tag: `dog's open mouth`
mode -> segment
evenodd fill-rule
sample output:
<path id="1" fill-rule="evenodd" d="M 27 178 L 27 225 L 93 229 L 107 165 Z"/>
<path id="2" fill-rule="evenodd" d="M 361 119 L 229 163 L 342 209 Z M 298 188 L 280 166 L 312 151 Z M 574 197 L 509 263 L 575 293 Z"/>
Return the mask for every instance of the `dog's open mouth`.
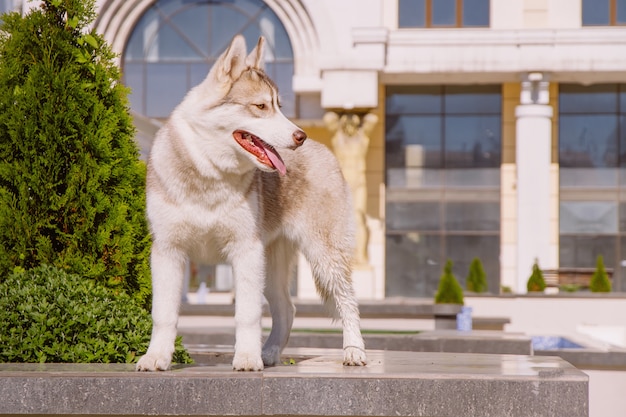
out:
<path id="1" fill-rule="evenodd" d="M 286 167 L 281 157 L 273 146 L 269 145 L 258 137 L 248 132 L 239 130 L 233 132 L 233 137 L 241 147 L 256 157 L 258 161 L 266 165 L 279 171 L 280 175 L 285 175 L 286 171 Z"/>

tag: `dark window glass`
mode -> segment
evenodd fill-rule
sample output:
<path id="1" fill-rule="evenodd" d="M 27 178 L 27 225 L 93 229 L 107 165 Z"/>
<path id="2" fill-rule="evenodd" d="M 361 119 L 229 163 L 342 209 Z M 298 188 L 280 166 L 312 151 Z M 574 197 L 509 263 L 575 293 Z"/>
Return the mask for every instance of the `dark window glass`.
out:
<path id="1" fill-rule="evenodd" d="M 479 27 L 484 27 L 489 26 L 490 18 L 489 0 L 463 0 L 463 18 L 462 25 L 465 27 L 470 27 L 474 26 Z"/>
<path id="2" fill-rule="evenodd" d="M 577 85 L 561 85 L 559 93 L 559 111 L 562 113 L 599 113 L 616 112 L 618 104 L 617 85 L 607 85 L 602 84 L 598 85 L 587 86 Z"/>
<path id="3" fill-rule="evenodd" d="M 167 25 L 162 25 L 149 52 L 150 56 L 155 56 L 164 57 L 164 60 L 170 61 L 184 59 L 200 59 L 199 51 L 197 45 L 193 44 L 189 38 L 181 35 L 174 27 Z"/>
<path id="4" fill-rule="evenodd" d="M 613 236 L 604 236 L 600 235 L 592 236 L 586 236 L 561 234 L 559 238 L 559 256 L 561 266 L 584 268 L 595 267 L 597 255 L 603 255 L 605 267 L 612 268 L 615 263 L 616 257 L 617 237 Z"/>
<path id="5" fill-rule="evenodd" d="M 386 214 L 388 230 L 395 230 L 399 231 L 412 230 L 435 231 L 440 230 L 442 226 L 440 217 L 442 212 L 441 202 L 395 202 L 387 205 Z"/>
<path id="6" fill-rule="evenodd" d="M 214 62 L 212 59 L 211 62 L 201 62 L 190 64 L 189 67 L 190 87 L 193 87 L 201 83 L 207 76 L 211 66 L 212 66 Z"/>
<path id="7" fill-rule="evenodd" d="M 411 87 L 396 86 L 387 88 L 386 113 L 387 168 L 490 168 L 499 167 L 501 162 L 501 97 L 498 86 L 444 87 Z"/>
<path id="8" fill-rule="evenodd" d="M 616 23 L 619 24 L 626 24 L 626 0 L 616 0 Z"/>
<path id="9" fill-rule="evenodd" d="M 622 233 L 626 232 L 626 202 L 622 201 L 619 204 L 619 232 Z M 626 196 L 623 188 L 621 194 L 622 200 L 624 200 Z"/>
<path id="10" fill-rule="evenodd" d="M 614 234 L 618 232 L 618 203 L 609 201 L 562 201 L 560 204 L 560 233 L 583 234 Z"/>
<path id="11" fill-rule="evenodd" d="M 446 88 L 444 111 L 447 113 L 454 113 L 477 114 L 500 113 L 501 109 L 501 88 L 498 86 L 452 86 Z"/>
<path id="12" fill-rule="evenodd" d="M 388 235 L 386 239 L 386 296 L 390 297 L 397 296 L 417 296 L 432 297 L 436 292 L 439 280 L 445 261 L 441 259 L 441 250 L 442 240 L 439 235 L 419 233 L 410 233 L 397 235 Z"/>
<path id="13" fill-rule="evenodd" d="M 474 258 L 478 258 L 482 261 L 487 280 L 489 292 L 499 294 L 500 284 L 500 277 L 499 262 L 492 260 L 493 255 L 500 253 L 500 241 L 499 236 L 459 235 L 448 235 L 445 240 L 446 249 L 449 258 L 454 260 L 453 271 L 457 279 L 464 289 L 466 286 L 466 280 L 467 272 L 471 263 Z"/>
<path id="14" fill-rule="evenodd" d="M 209 19 L 209 8 L 203 7 L 193 7 L 184 9 L 178 12 L 169 17 L 171 24 L 170 28 L 177 31 L 178 36 L 182 37 L 193 51 L 187 57 L 199 59 L 203 56 L 210 55 L 209 39 L 212 39 L 212 33 L 210 31 L 211 26 L 206 24 Z M 159 37 L 164 37 L 160 33 Z M 183 27 L 184 31 L 179 30 Z"/>
<path id="15" fill-rule="evenodd" d="M 582 7 L 582 17 L 583 25 L 610 25 L 609 0 L 583 0 Z"/>
<path id="16" fill-rule="evenodd" d="M 232 38 L 232 33 L 241 33 L 245 30 L 251 17 L 236 9 L 225 6 L 218 8 L 210 8 L 210 22 L 209 26 L 210 34 L 210 48 L 214 51 L 224 50 L 229 44 Z M 247 43 L 249 48 L 256 44 L 256 40 L 250 40 L 246 38 Z"/>
<path id="17" fill-rule="evenodd" d="M 598 115 L 568 115 L 562 114 L 559 120 L 559 158 L 561 167 L 565 168 L 572 167 L 616 167 L 618 160 L 618 146 L 617 137 L 618 129 L 618 118 L 616 114 Z"/>
<path id="18" fill-rule="evenodd" d="M 619 130 L 620 134 L 619 141 L 619 164 L 622 168 L 626 166 L 626 115 L 620 115 L 619 120 L 619 124 L 620 128 Z M 626 179 L 620 183 L 626 184 Z"/>
<path id="19" fill-rule="evenodd" d="M 144 65 L 142 64 L 133 64 L 129 63 L 124 66 L 124 77 L 126 84 L 130 89 L 129 99 L 131 107 L 141 114 L 145 114 L 144 95 L 144 83 L 145 77 L 143 73 Z"/>
<path id="20" fill-rule="evenodd" d="M 436 290 L 443 266 L 449 257 L 455 264 L 455 271 L 462 280 L 473 257 L 480 257 L 489 275 L 490 288 L 497 293 L 499 286 L 500 178 L 501 150 L 501 86 L 394 86 L 387 89 L 386 112 L 386 183 L 387 261 L 386 289 L 388 297 L 396 295 L 431 297 Z"/>
<path id="21" fill-rule="evenodd" d="M 409 115 L 392 118 L 394 125 L 388 127 L 388 139 L 391 141 L 401 141 L 401 154 L 394 156 L 398 163 L 392 166 L 403 166 L 441 168 L 443 163 L 442 157 L 441 124 L 441 116 L 416 116 Z M 421 155 L 415 152 L 416 147 L 421 148 Z M 403 151 L 408 147 L 413 150 L 408 152 Z M 419 158 L 422 160 L 415 160 Z"/>
<path id="22" fill-rule="evenodd" d="M 445 219 L 445 229 L 452 231 L 499 231 L 500 225 L 500 202 L 450 202 L 446 204 Z"/>
<path id="23" fill-rule="evenodd" d="M 445 120 L 445 166 L 449 168 L 460 168 L 499 167 L 501 161 L 500 116 L 447 116 Z"/>
<path id="24" fill-rule="evenodd" d="M 13 0 L 1 0 L 0 3 L 0 13 L 3 13 L 12 11 L 16 8 L 14 4 L 16 2 Z"/>
<path id="25" fill-rule="evenodd" d="M 425 25 L 425 0 L 399 0 L 398 8 L 399 28 L 424 27 Z"/>
<path id="26" fill-rule="evenodd" d="M 490 20 L 490 0 L 398 0 L 398 28 L 447 27 L 488 27 Z"/>
<path id="27" fill-rule="evenodd" d="M 443 101 L 442 88 L 437 86 L 391 86 L 387 88 L 386 109 L 387 114 L 440 114 L 442 111 L 442 105 Z"/>
<path id="28" fill-rule="evenodd" d="M 146 115 L 154 115 L 168 114 L 176 105 L 181 102 L 189 88 L 186 77 L 186 66 L 182 64 L 153 64 L 146 67 L 146 88 L 147 92 L 146 99 Z"/>
<path id="29" fill-rule="evenodd" d="M 626 259 L 625 247 L 618 244 L 626 237 L 624 200 L 626 196 L 623 192 L 626 188 L 626 113 L 625 86 L 620 84 L 586 85 L 559 85 L 559 149 L 560 207 L 559 211 L 560 235 L 560 267 L 594 268 L 597 255 L 604 255 L 606 268 L 614 268 L 619 259 Z M 621 289 L 622 266 L 615 268 L 614 284 Z"/>
<path id="30" fill-rule="evenodd" d="M 433 0 L 432 3 L 432 26 L 455 26 L 457 13 L 456 6 L 456 0 Z"/>

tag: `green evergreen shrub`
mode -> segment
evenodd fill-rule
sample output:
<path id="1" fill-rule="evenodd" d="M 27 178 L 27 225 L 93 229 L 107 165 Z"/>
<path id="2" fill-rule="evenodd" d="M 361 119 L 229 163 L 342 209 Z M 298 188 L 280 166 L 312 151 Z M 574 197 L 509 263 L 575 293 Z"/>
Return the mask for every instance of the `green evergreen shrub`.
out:
<path id="1" fill-rule="evenodd" d="M 544 279 L 543 274 L 538 264 L 536 259 L 532 268 L 532 273 L 527 282 L 527 292 L 543 292 L 546 287 L 546 283 Z"/>
<path id="2" fill-rule="evenodd" d="M 443 273 L 441 276 L 437 292 L 435 296 L 435 303 L 464 304 L 464 300 L 463 289 L 453 274 L 452 269 L 453 264 L 451 260 L 448 260 L 445 265 Z"/>
<path id="3" fill-rule="evenodd" d="M 95 282 L 63 271 L 54 267 L 42 266 L 28 271 L 13 273 L 0 282 L 0 362 L 130 363 L 146 352 L 150 340 L 151 320 L 149 313 L 122 290 L 113 290 Z M 173 361 L 180 363 L 190 363 L 190 357 L 178 338 Z"/>
<path id="4" fill-rule="evenodd" d="M 92 0 L 48 0 L 28 14 L 10 13 L 3 16 L 0 30 L 0 281 L 13 270 L 21 271 L 45 264 L 54 265 L 86 278 L 102 280 L 107 285 L 123 289 L 148 307 L 150 290 L 149 257 L 149 235 L 145 218 L 145 164 L 140 161 L 127 101 L 127 90 L 120 82 L 120 73 L 113 61 L 114 55 L 104 39 L 88 28 L 95 16 Z"/>
<path id="5" fill-rule="evenodd" d="M 482 263 L 479 258 L 474 258 L 471 263 L 466 281 L 466 290 L 477 293 L 482 293 L 488 291 L 488 286 L 485 273 L 483 268 Z"/>
<path id="6" fill-rule="evenodd" d="M 591 292 L 611 292 L 612 286 L 604 267 L 603 259 L 603 255 L 598 255 L 596 261 L 596 268 L 592 277 L 590 281 L 590 288 Z"/>

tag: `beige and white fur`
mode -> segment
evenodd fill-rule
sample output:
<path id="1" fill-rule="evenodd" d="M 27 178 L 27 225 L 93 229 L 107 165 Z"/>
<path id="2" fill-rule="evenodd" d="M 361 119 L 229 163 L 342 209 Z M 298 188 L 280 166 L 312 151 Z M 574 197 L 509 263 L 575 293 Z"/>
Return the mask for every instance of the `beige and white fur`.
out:
<path id="1" fill-rule="evenodd" d="M 168 370 L 173 355 L 185 264 L 189 260 L 205 263 L 230 263 L 234 271 L 236 337 L 233 369 L 244 371 L 256 371 L 280 363 L 280 355 L 288 340 L 295 312 L 289 293 L 289 283 L 297 252 L 302 252 L 311 265 L 316 286 L 325 303 L 343 325 L 343 365 L 365 365 L 366 359 L 360 328 L 358 307 L 351 281 L 351 263 L 355 242 L 355 230 L 349 190 L 335 158 L 326 147 L 306 138 L 306 134 L 281 113 L 277 88 L 263 71 L 263 37 L 248 57 L 243 37 L 237 35 L 202 83 L 190 91 L 155 138 L 148 165 L 147 184 L 147 213 L 153 239 L 151 262 L 153 289 L 153 331 L 148 351 L 137 363 L 137 371 Z M 272 319 L 272 331 L 262 347 L 261 316 L 264 295 L 269 303 Z"/>

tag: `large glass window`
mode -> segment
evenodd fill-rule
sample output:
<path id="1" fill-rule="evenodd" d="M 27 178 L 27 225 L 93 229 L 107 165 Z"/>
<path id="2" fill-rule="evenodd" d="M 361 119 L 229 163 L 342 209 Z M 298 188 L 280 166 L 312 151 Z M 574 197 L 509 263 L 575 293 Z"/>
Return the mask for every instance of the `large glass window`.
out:
<path id="1" fill-rule="evenodd" d="M 398 22 L 400 28 L 441 27 L 488 27 L 490 20 L 490 0 L 399 0 L 398 9 Z"/>
<path id="2" fill-rule="evenodd" d="M 626 0 L 582 0 L 582 22 L 583 26 L 596 26 L 619 25 L 626 25 Z"/>
<path id="3" fill-rule="evenodd" d="M 626 259 L 626 249 L 622 244 L 626 234 L 626 85 L 608 84 L 587 86 L 566 84 L 560 86 L 559 97 L 560 229 L 560 266 L 565 267 L 579 267 L 594 268 L 597 255 L 603 255 L 607 268 L 614 268 L 614 284 L 616 289 L 621 289 L 621 281 L 624 274 L 622 264 Z"/>
<path id="4" fill-rule="evenodd" d="M 490 291 L 499 292 L 501 117 L 501 86 L 388 86 L 386 93 L 386 227 L 387 231 L 386 254 L 386 296 L 406 296 L 433 297 L 446 259 L 453 260 L 455 273 L 463 285 L 470 263 L 474 257 L 480 258 L 488 276 Z"/>
<path id="5" fill-rule="evenodd" d="M 235 34 L 240 33 L 245 37 L 249 48 L 255 46 L 260 35 L 266 37 L 266 70 L 279 87 L 284 114 L 292 118 L 295 114 L 295 95 L 292 88 L 292 80 L 294 69 L 292 48 L 285 29 L 274 12 L 262 0 L 157 0 L 151 8 L 144 14 L 135 27 L 124 52 L 124 81 L 132 90 L 130 97 L 132 110 L 141 115 L 154 118 L 166 118 L 177 104 L 181 101 L 188 90 L 202 81 L 217 58 L 226 48 Z"/>

